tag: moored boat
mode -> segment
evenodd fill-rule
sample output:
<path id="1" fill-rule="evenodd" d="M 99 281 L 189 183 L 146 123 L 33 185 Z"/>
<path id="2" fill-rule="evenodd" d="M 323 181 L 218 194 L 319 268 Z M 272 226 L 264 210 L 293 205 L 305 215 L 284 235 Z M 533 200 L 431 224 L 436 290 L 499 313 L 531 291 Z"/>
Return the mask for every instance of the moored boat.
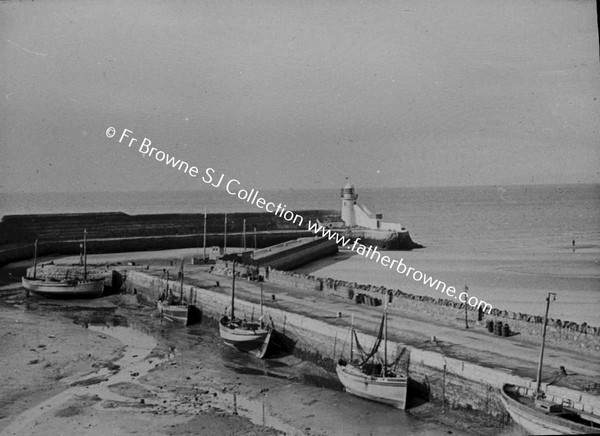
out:
<path id="1" fill-rule="evenodd" d="M 166 319 L 183 325 L 188 325 L 189 321 L 189 308 L 187 304 L 169 304 L 168 302 L 159 300 L 156 304 L 160 314 Z"/>
<path id="2" fill-rule="evenodd" d="M 36 277 L 37 271 L 37 249 L 38 241 L 36 240 L 34 246 L 34 256 L 33 277 L 22 277 L 22 284 L 25 289 L 36 294 L 49 298 L 91 298 L 100 297 L 104 290 L 104 279 L 87 279 L 87 231 L 84 229 L 83 250 L 83 258 L 84 268 L 83 279 L 76 278 L 60 280 L 49 280 Z"/>
<path id="3" fill-rule="evenodd" d="M 501 391 L 501 401 L 513 420 L 531 435 L 557 435 L 580 434 L 600 434 L 600 417 L 588 413 L 548 401 L 545 392 L 541 390 L 543 362 L 547 322 L 551 296 L 557 297 L 555 293 L 549 293 L 546 299 L 547 303 L 543 322 L 542 339 L 538 366 L 536 386 L 535 390 L 509 384 L 504 384 Z"/>
<path id="4" fill-rule="evenodd" d="M 49 298 L 93 298 L 101 296 L 104 289 L 104 283 L 103 279 L 93 280 L 50 281 L 37 278 L 30 278 L 22 277 L 22 284 L 24 288 L 36 294 Z"/>
<path id="5" fill-rule="evenodd" d="M 258 322 L 243 320 L 235 317 L 235 261 L 233 267 L 232 292 L 232 301 L 230 315 L 226 315 L 222 316 L 219 322 L 219 331 L 221 337 L 226 344 L 244 351 L 256 351 L 257 357 L 262 358 L 265 356 L 273 329 L 272 324 L 267 325 L 263 322 L 262 309 L 262 286 L 261 289 L 261 316 Z"/>
<path id="6" fill-rule="evenodd" d="M 192 306 L 184 302 L 183 293 L 183 280 L 184 276 L 183 272 L 184 262 L 182 258 L 180 272 L 180 291 L 178 299 L 174 296 L 172 291 L 169 287 L 169 274 L 166 270 L 166 287 L 164 292 L 159 298 L 157 302 L 157 308 L 160 314 L 166 319 L 173 322 L 184 325 L 188 325 L 192 319 L 191 314 Z"/>
<path id="7" fill-rule="evenodd" d="M 600 434 L 600 418 L 582 412 L 543 400 L 536 400 L 533 393 L 528 393 L 528 389 L 510 384 L 504 384 L 501 393 L 501 400 L 513 420 L 531 435 L 558 435 L 581 434 Z"/>
<path id="8" fill-rule="evenodd" d="M 335 369 L 340 381 L 344 386 L 347 392 L 357 396 L 385 404 L 404 410 L 406 406 L 407 387 L 408 379 L 406 375 L 397 374 L 392 365 L 388 365 L 387 352 L 387 295 L 382 321 L 376 341 L 370 353 L 365 353 L 360 346 L 352 322 L 351 333 L 350 360 L 339 359 Z M 384 349 L 382 363 L 376 363 L 372 362 L 383 339 Z M 354 341 L 361 352 L 361 360 L 353 360 Z"/>

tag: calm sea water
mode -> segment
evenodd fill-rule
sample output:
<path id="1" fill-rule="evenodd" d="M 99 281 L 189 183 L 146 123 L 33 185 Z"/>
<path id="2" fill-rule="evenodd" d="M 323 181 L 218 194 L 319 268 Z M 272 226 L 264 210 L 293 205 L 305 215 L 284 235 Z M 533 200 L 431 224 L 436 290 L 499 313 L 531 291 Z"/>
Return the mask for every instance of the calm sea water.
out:
<path id="1" fill-rule="evenodd" d="M 482 251 L 525 248 L 553 248 L 570 245 L 574 239 L 578 246 L 600 246 L 600 185 L 550 185 L 454 187 L 384 188 L 371 189 L 356 187 L 359 194 L 358 202 L 367 205 L 372 212 L 383 213 L 384 221 L 401 222 L 409 229 L 414 239 L 426 246 L 449 249 L 473 249 Z M 167 192 L 125 192 L 0 194 L 0 215 L 39 213 L 58 213 L 119 211 L 131 214 L 158 213 L 202 213 L 206 207 L 209 212 L 259 211 L 256 207 L 227 194 L 223 190 L 215 188 L 211 190 Z M 339 189 L 267 191 L 257 187 L 264 197 L 287 205 L 291 210 L 322 209 L 340 209 Z"/>

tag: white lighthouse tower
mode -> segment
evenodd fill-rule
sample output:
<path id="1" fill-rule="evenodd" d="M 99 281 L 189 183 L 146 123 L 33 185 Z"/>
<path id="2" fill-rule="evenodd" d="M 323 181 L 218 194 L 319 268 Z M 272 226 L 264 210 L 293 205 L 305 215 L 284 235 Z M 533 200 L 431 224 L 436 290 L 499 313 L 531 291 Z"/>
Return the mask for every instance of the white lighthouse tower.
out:
<path id="1" fill-rule="evenodd" d="M 349 227 L 353 227 L 357 225 L 355 209 L 356 201 L 358 194 L 355 193 L 354 187 L 349 181 L 341 191 L 342 206 L 341 213 L 341 217 L 345 224 Z"/>

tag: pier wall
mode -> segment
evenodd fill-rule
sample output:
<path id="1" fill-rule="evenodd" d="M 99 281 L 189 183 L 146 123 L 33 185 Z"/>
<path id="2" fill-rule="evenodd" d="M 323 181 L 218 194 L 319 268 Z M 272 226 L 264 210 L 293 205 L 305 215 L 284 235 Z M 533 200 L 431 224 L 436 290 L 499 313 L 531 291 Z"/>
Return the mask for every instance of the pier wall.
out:
<path id="1" fill-rule="evenodd" d="M 530 387 L 535 382 L 499 370 L 447 357 L 438 352 L 413 348 L 397 342 L 390 341 L 387 346 L 396 355 L 401 352 L 408 353 L 409 361 L 409 375 L 415 387 L 409 387 L 409 397 L 417 391 L 425 392 L 429 400 L 437 402 L 450 407 L 471 409 L 495 416 L 502 420 L 506 419 L 506 412 L 501 404 L 499 390 L 504 383 L 511 383 Z M 332 370 L 348 335 L 348 327 L 337 318 L 331 318 L 327 322 L 282 310 L 278 305 L 268 301 L 266 311 L 273 321 L 276 329 L 294 344 L 294 352 L 304 357 L 309 356 L 313 360 L 327 368 Z M 184 284 L 184 299 L 197 305 L 202 310 L 202 316 L 217 318 L 221 316 L 230 303 L 229 291 L 219 287 L 205 288 Z M 560 403 L 565 402 L 580 410 L 600 414 L 600 397 L 569 389 L 552 386 L 544 386 L 550 400 Z M 152 303 L 156 300 L 159 292 L 165 285 L 164 280 L 139 271 L 125 271 L 123 286 L 129 292 L 138 294 Z M 236 311 L 250 318 L 251 314 L 257 315 L 260 310 L 259 305 L 242 299 L 236 299 Z M 376 337 L 358 332 L 359 341 L 369 347 Z M 170 286 L 175 286 L 174 292 L 178 292 L 179 284 L 170 282 Z"/>
<path id="2" fill-rule="evenodd" d="M 267 280 L 272 283 L 309 291 L 320 291 L 330 295 L 360 303 L 374 305 L 381 305 L 386 294 L 392 293 L 391 301 L 388 307 L 392 310 L 400 310 L 405 309 L 410 311 L 428 315 L 435 320 L 459 327 L 464 327 L 465 304 L 454 300 L 415 295 L 396 290 L 389 289 L 382 286 L 365 285 L 339 280 L 319 278 L 313 276 L 291 272 L 271 269 Z M 580 350 L 600 351 L 600 328 L 582 324 L 550 318 L 548 322 L 547 333 L 547 343 Z M 541 338 L 543 321 L 543 317 L 497 309 L 493 309 L 491 314 L 485 314 L 482 321 L 477 321 L 478 313 L 474 308 L 467 306 L 469 322 L 484 325 L 487 320 L 500 321 L 504 324 L 508 324 L 511 331 L 537 341 Z M 215 273 L 226 274 L 224 264 L 218 262 L 215 266 Z"/>
<path id="3" fill-rule="evenodd" d="M 38 255 L 63 254 L 79 254 L 84 228 L 88 233 L 88 252 L 93 253 L 157 250 L 202 247 L 204 230 L 204 214 L 158 214 L 130 215 L 120 212 L 98 213 L 7 215 L 0 220 L 0 265 L 13 261 L 33 257 L 33 242 L 38 239 Z M 295 212 L 304 218 L 303 227 L 268 212 L 227 213 L 227 245 L 241 247 L 266 247 L 297 238 L 315 236 L 306 228 L 307 220 L 325 222 L 340 222 L 340 212 L 335 210 L 304 210 Z M 341 229 L 349 238 L 361 237 L 365 243 L 389 250 L 404 250 L 422 247 L 412 241 L 408 232 L 397 233 L 355 229 L 346 234 L 347 229 Z M 207 246 L 224 246 L 225 213 L 208 214 L 206 222 Z M 244 221 L 246 230 L 244 242 Z"/>
<path id="4" fill-rule="evenodd" d="M 4 216 L 0 221 L 0 264 L 33 257 L 33 242 L 38 238 L 38 254 L 79 254 L 84 228 L 88 233 L 88 252 L 93 253 L 156 250 L 182 248 L 202 247 L 204 228 L 204 214 L 164 214 L 130 215 L 119 212 L 101 213 L 15 215 Z M 264 247 L 300 237 L 315 236 L 311 232 L 270 213 L 227 213 L 227 246 L 243 246 L 254 247 L 255 238 L 253 232 L 256 227 L 256 247 Z M 206 228 L 207 236 L 207 246 L 217 245 L 222 247 L 224 243 L 224 233 L 225 213 L 207 214 Z M 306 210 L 298 212 L 307 220 L 334 221 L 339 220 L 339 212 L 332 210 Z M 246 244 L 244 244 L 244 219 L 246 223 Z"/>
<path id="5" fill-rule="evenodd" d="M 288 270 L 323 257 L 338 253 L 338 247 L 336 243 L 326 238 L 319 238 L 315 236 L 308 238 L 301 238 L 294 240 L 288 241 L 255 251 L 251 253 L 245 253 L 241 256 L 246 264 L 274 268 L 281 270 Z"/>

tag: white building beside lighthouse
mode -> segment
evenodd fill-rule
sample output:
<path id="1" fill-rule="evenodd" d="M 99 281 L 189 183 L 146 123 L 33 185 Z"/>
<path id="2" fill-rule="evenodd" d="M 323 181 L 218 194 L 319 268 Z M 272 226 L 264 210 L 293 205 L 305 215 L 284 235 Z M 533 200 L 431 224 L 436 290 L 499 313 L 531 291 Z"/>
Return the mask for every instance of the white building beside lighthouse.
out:
<path id="1" fill-rule="evenodd" d="M 347 227 L 360 227 L 377 230 L 385 230 L 401 232 L 405 230 L 401 224 L 397 223 L 386 223 L 382 221 L 382 214 L 374 214 L 367 208 L 363 205 L 357 203 L 358 196 L 352 184 L 349 181 L 341 191 L 341 201 L 342 199 L 341 216 L 342 220 Z"/>

